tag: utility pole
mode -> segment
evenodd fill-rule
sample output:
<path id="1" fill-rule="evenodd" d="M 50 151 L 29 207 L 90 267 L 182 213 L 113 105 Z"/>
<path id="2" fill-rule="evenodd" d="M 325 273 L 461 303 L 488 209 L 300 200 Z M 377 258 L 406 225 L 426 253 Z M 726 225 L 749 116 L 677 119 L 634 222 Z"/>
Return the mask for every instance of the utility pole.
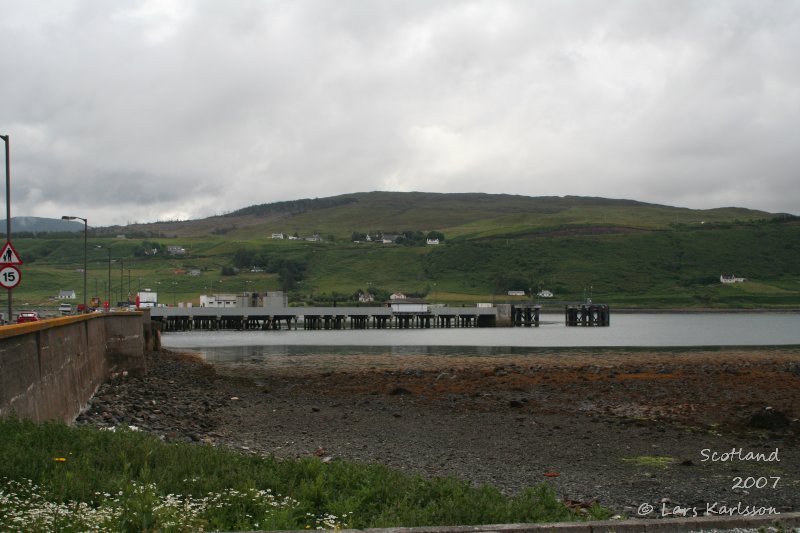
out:
<path id="1" fill-rule="evenodd" d="M 84 224 L 84 256 L 83 279 L 83 305 L 84 313 L 88 311 L 87 304 L 87 281 L 88 259 L 88 222 L 86 218 L 75 216 L 65 216 L 60 217 L 64 220 L 81 220 Z"/>
<path id="2" fill-rule="evenodd" d="M 11 202 L 10 179 L 10 135 L 0 135 L 5 143 L 5 162 L 6 184 L 6 211 L 7 215 L 6 240 L 11 243 Z M 8 288 L 8 314 L 7 321 L 11 323 L 12 317 L 12 290 Z"/>
<path id="3" fill-rule="evenodd" d="M 111 277 L 111 250 L 109 246 L 108 251 L 108 284 L 107 288 L 106 295 L 108 305 L 108 309 L 111 309 L 111 301 L 113 298 L 112 294 Z"/>

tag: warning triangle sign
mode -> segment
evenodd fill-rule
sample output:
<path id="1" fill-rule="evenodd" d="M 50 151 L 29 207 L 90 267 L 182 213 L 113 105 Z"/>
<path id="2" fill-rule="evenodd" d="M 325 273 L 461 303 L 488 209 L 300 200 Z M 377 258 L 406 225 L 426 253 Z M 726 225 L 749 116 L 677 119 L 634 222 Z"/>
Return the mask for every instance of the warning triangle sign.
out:
<path id="1" fill-rule="evenodd" d="M 23 262 L 14 248 L 10 241 L 7 241 L 2 249 L 2 252 L 0 252 L 0 264 L 22 264 Z"/>

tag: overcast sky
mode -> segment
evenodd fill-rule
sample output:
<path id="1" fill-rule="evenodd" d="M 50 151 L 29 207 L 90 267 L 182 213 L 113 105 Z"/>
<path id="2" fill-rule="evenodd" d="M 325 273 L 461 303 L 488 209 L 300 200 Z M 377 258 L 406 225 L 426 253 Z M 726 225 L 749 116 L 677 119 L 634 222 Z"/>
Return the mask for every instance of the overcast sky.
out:
<path id="1" fill-rule="evenodd" d="M 605 196 L 696 208 L 739 206 L 800 215 L 800 2 L 793 0 L 438 1 L 434 0 L 214 1 L 0 0 L 0 134 L 11 136 L 12 216 L 57 217 L 66 214 L 88 217 L 90 225 L 205 217 L 260 203 L 374 190 Z"/>

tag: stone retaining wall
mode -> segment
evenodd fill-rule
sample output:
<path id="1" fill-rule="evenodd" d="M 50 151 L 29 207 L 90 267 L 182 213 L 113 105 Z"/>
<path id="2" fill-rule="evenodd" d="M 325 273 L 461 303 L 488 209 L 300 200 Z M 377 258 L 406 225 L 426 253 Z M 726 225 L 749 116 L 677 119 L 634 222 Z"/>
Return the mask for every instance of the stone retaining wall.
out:
<path id="1" fill-rule="evenodd" d="M 91 314 L 48 319 L 37 322 L 0 327 L 0 417 L 16 416 L 36 421 L 59 420 L 69 423 L 77 416 L 102 382 L 117 372 L 145 373 L 145 347 L 152 339 L 149 335 L 149 314 L 141 312 Z"/>

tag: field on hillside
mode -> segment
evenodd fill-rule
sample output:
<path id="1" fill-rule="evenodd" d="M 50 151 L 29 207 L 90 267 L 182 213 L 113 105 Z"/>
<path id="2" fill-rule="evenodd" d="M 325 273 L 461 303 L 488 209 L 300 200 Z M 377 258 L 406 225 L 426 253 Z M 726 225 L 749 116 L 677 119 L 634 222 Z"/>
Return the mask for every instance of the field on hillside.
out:
<path id="1" fill-rule="evenodd" d="M 650 308 L 710 307 L 717 308 L 789 308 L 800 304 L 800 225 L 793 223 L 748 222 L 686 225 L 658 228 L 592 225 L 587 224 L 547 231 L 532 224 L 525 230 L 508 226 L 504 236 L 490 236 L 494 230 L 476 228 L 473 236 L 449 237 L 439 246 L 405 246 L 393 244 L 355 243 L 337 237 L 319 242 L 274 240 L 265 235 L 235 237 L 231 234 L 168 238 L 128 238 L 90 237 L 87 256 L 88 295 L 115 303 L 147 288 L 159 293 L 159 302 L 172 305 L 182 302 L 199 303 L 199 294 L 258 292 L 286 289 L 293 305 L 343 303 L 353 301 L 358 290 L 375 292 L 378 300 L 398 291 L 432 301 L 460 305 L 483 301 L 506 302 L 508 290 L 551 290 L 556 301 L 578 301 L 588 297 L 619 307 Z M 15 247 L 23 259 L 21 284 L 13 293 L 15 307 L 56 307 L 59 290 L 76 290 L 78 303 L 83 299 L 83 234 L 68 236 L 14 239 Z M 721 274 L 743 276 L 748 282 L 725 286 L 718 281 Z M 167 246 L 183 247 L 185 254 L 169 254 Z M 145 253 L 158 247 L 156 255 Z"/>

